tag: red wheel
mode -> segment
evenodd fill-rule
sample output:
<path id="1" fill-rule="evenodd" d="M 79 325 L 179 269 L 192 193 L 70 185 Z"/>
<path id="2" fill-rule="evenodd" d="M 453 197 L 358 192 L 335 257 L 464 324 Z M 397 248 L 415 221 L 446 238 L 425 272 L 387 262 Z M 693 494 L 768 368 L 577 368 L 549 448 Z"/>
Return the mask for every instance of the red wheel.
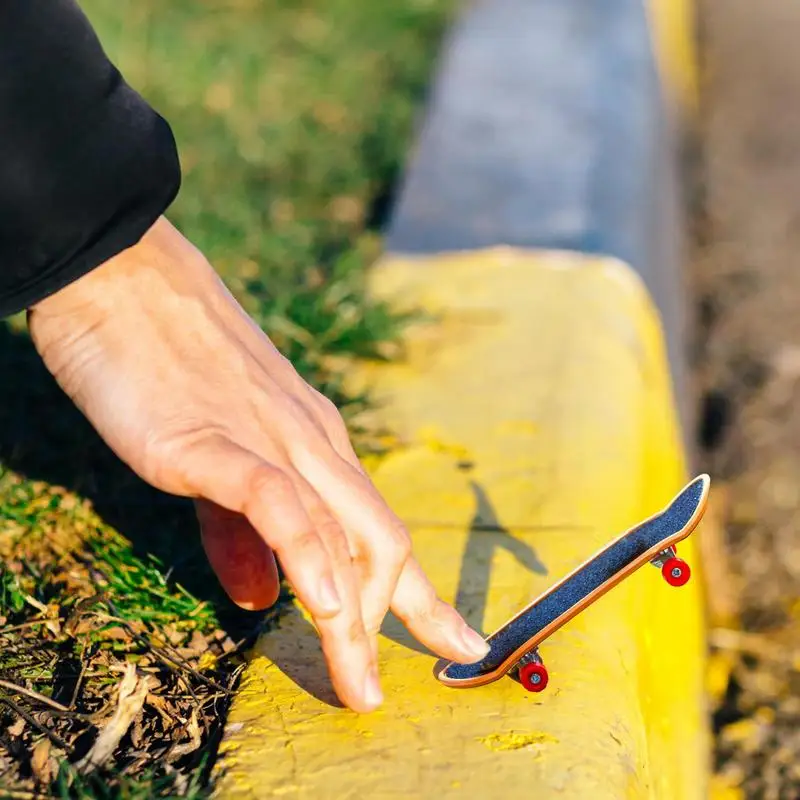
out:
<path id="1" fill-rule="evenodd" d="M 691 576 L 691 570 L 688 564 L 680 558 L 672 557 L 667 560 L 662 567 L 662 574 L 667 583 L 672 586 L 677 587 L 685 585 L 689 580 Z"/>
<path id="2" fill-rule="evenodd" d="M 546 687 L 549 679 L 548 672 L 544 665 L 540 663 L 526 663 L 519 668 L 519 678 L 522 685 L 527 691 L 534 692 L 542 692 Z"/>

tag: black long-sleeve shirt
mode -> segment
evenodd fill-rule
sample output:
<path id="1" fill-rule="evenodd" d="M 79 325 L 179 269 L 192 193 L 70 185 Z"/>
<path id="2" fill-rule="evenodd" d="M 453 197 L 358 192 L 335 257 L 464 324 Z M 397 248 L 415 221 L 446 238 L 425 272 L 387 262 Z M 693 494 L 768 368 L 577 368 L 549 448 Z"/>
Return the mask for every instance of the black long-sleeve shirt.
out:
<path id="1" fill-rule="evenodd" d="M 0 0 L 0 318 L 23 309 L 55 292 L 138 241 L 176 197 L 180 184 L 180 170 L 175 143 L 169 125 L 128 85 L 107 58 L 90 25 L 73 0 Z"/>

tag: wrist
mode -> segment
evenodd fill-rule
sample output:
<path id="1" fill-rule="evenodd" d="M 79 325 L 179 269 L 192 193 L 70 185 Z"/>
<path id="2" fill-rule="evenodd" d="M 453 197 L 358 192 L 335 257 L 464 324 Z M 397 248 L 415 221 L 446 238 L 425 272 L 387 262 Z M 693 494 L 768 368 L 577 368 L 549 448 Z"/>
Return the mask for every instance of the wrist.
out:
<path id="1" fill-rule="evenodd" d="M 51 319 L 67 319 L 91 327 L 106 319 L 111 314 L 124 313 L 125 308 L 135 304 L 136 296 L 150 297 L 153 302 L 168 286 L 197 280 L 190 277 L 206 259 L 162 216 L 138 242 L 28 309 L 28 321 L 32 331 L 39 324 Z"/>

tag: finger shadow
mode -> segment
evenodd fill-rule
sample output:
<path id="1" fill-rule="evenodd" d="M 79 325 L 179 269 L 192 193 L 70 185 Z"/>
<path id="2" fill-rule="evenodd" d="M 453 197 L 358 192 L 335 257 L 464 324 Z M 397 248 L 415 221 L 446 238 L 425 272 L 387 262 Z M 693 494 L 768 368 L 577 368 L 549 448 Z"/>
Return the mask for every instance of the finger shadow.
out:
<path id="1" fill-rule="evenodd" d="M 315 629 L 294 603 L 284 603 L 267 620 L 255 646 L 253 653 L 267 658 L 299 688 L 329 707 L 344 709 L 344 705 L 337 696 L 329 675 L 319 637 Z"/>
<path id="2" fill-rule="evenodd" d="M 402 646 L 419 653 L 430 656 L 435 658 L 436 656 L 431 650 L 416 640 L 401 621 L 390 611 L 384 619 L 381 629 L 381 635 L 394 642 Z"/>
<path id="3" fill-rule="evenodd" d="M 492 560 L 499 550 L 506 550 L 528 571 L 541 575 L 548 575 L 548 569 L 532 546 L 514 537 L 508 528 L 501 523 L 485 489 L 477 481 L 471 480 L 469 484 L 476 502 L 459 571 L 459 580 L 454 603 L 455 607 L 470 626 L 479 631 L 483 628 L 490 587 Z M 381 632 L 393 641 L 420 653 L 433 655 L 430 650 L 416 640 L 396 617 L 388 614 Z M 444 530 L 441 535 L 449 535 Z"/>

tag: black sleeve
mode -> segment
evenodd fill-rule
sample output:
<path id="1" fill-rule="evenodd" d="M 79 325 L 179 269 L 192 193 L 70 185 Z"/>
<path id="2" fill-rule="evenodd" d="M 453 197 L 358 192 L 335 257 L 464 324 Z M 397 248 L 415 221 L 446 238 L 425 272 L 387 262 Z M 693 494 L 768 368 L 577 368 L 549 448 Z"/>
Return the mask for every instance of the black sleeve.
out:
<path id="1" fill-rule="evenodd" d="M 72 0 L 0 0 L 0 317 L 19 311 L 46 297 L 138 241 L 176 197 L 180 184 L 180 170 L 175 143 L 169 125 L 126 84 L 115 67 L 109 62 L 87 19 Z"/>

